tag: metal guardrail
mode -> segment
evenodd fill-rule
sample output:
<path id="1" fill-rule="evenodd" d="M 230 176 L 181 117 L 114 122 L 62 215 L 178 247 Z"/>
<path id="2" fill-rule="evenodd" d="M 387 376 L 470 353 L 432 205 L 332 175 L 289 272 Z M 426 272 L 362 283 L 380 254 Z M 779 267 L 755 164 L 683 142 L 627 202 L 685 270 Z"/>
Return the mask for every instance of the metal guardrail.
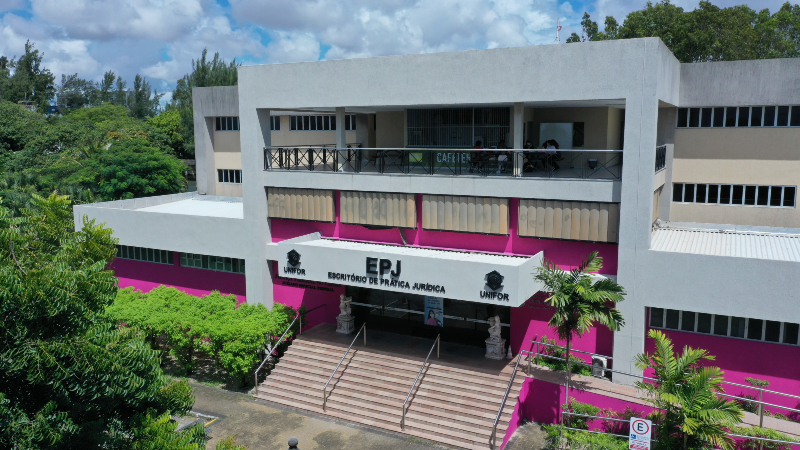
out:
<path id="1" fill-rule="evenodd" d="M 306 311 L 302 315 L 299 309 L 295 317 L 277 341 L 273 344 L 272 348 L 268 349 L 265 358 L 257 368 L 254 373 L 254 387 L 256 395 L 258 395 L 258 373 L 271 357 L 274 350 L 278 346 L 297 320 L 300 319 L 299 326 L 299 335 L 302 335 L 302 316 L 322 307 L 327 307 L 327 304 L 323 304 Z"/>
<path id="2" fill-rule="evenodd" d="M 425 360 L 422 364 L 418 373 L 406 397 L 402 406 L 401 425 L 401 430 L 404 430 L 405 417 L 406 413 L 406 405 L 422 373 L 435 346 L 437 349 L 437 360 L 440 356 L 440 333 L 436 338 Z"/>
<path id="3" fill-rule="evenodd" d="M 506 402 L 515 378 L 522 355 L 522 351 L 518 355 L 516 364 L 515 365 L 508 384 L 497 414 L 493 424 L 493 428 L 492 433 L 490 439 L 490 446 L 492 450 L 496 449 L 496 442 L 497 426 L 503 410 L 505 406 Z"/>
<path id="4" fill-rule="evenodd" d="M 666 147 L 667 146 L 664 145 L 656 147 L 655 171 L 657 173 L 666 168 Z"/>
<path id="5" fill-rule="evenodd" d="M 362 332 L 363 331 L 364 346 L 366 346 L 366 321 L 359 330 L 358 332 L 342 357 L 323 388 L 323 403 L 322 408 L 324 412 L 325 410 L 327 399 L 327 388 L 333 377 L 336 373 L 341 365 L 343 361 Z"/>
<path id="6" fill-rule="evenodd" d="M 331 172 L 457 176 L 530 177 L 605 180 L 620 180 L 622 172 L 622 150 L 559 150 L 555 153 L 537 149 L 518 149 L 372 148 L 311 146 L 297 147 L 264 147 L 264 170 L 322 171 Z"/>

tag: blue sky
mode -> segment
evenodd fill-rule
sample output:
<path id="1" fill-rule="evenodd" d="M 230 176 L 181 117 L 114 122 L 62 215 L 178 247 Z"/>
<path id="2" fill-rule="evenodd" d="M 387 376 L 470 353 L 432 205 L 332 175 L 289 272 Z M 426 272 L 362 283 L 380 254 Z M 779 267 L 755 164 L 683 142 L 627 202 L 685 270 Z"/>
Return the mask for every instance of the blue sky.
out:
<path id="1" fill-rule="evenodd" d="M 99 79 L 105 71 L 112 70 L 130 81 L 136 73 L 144 74 L 160 92 L 171 91 L 177 79 L 190 70 L 191 62 L 207 47 L 210 53 L 218 52 L 227 60 L 235 59 L 245 64 L 259 64 L 516 46 L 554 44 L 556 22 L 560 19 L 562 26 L 562 41 L 573 31 L 580 33 L 580 18 L 586 10 L 601 24 L 605 15 L 613 15 L 621 23 L 627 13 L 645 7 L 645 1 L 621 0 L 216 0 L 0 0 L 0 54 L 11 57 L 23 53 L 25 41 L 32 40 L 45 55 L 45 65 L 60 79 L 62 74 L 78 73 L 82 78 Z M 772 12 L 781 6 L 781 0 L 758 0 L 748 4 L 755 9 L 769 8 Z M 675 0 L 676 4 L 692 10 L 697 1 Z M 741 3 L 733 0 L 713 1 L 720 7 Z"/>

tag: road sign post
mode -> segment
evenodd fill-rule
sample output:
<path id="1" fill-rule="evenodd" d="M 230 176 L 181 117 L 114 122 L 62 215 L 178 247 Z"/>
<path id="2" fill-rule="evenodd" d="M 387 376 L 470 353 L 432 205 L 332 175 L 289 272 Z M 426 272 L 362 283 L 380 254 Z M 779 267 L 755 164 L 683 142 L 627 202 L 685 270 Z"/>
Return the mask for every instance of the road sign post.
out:
<path id="1" fill-rule="evenodd" d="M 630 420 L 629 449 L 632 450 L 651 450 L 652 421 L 645 419 L 632 417 Z"/>

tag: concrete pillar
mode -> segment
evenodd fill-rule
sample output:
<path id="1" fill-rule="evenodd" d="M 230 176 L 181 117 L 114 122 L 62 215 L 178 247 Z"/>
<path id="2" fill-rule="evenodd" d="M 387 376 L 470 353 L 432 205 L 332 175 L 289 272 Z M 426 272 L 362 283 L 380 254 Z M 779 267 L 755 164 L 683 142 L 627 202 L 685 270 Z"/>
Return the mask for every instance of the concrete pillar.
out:
<path id="1" fill-rule="evenodd" d="M 336 146 L 339 150 L 338 155 L 339 158 L 337 171 L 341 172 L 348 171 L 347 156 L 347 152 L 341 149 L 346 149 L 345 113 L 345 107 L 338 107 L 335 109 L 336 125 Z"/>
<path id="2" fill-rule="evenodd" d="M 524 106 L 524 102 L 515 102 L 512 111 L 512 121 L 511 125 L 512 143 L 511 147 L 514 149 L 523 149 L 523 142 Z M 522 177 L 523 155 L 518 152 L 513 155 L 514 160 L 513 163 L 515 177 Z"/>
<path id="3" fill-rule="evenodd" d="M 213 144 L 214 122 L 214 117 L 204 117 L 198 106 L 195 111 L 194 118 L 195 150 L 195 163 L 197 190 L 199 194 L 215 195 L 216 181 L 216 175 Z"/>

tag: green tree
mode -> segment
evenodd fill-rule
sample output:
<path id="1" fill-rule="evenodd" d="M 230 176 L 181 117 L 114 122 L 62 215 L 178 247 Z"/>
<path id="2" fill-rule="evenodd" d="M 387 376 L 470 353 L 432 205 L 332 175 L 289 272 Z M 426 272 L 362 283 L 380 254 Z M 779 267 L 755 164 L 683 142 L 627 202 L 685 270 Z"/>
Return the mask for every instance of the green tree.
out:
<path id="1" fill-rule="evenodd" d="M 131 117 L 128 109 L 123 106 L 106 103 L 95 107 L 77 109 L 64 116 L 64 119 L 73 122 L 96 126 L 104 122 L 111 121 L 115 126 L 121 121 L 127 121 Z"/>
<path id="2" fill-rule="evenodd" d="M 241 64 L 237 64 L 235 59 L 228 64 L 219 57 L 219 53 L 215 53 L 212 60 L 207 60 L 207 49 L 204 49 L 200 59 L 192 62 L 192 71 L 178 80 L 170 102 L 166 109 L 177 109 L 181 116 L 182 133 L 184 138 L 184 150 L 182 154 L 184 158 L 194 156 L 194 133 L 192 91 L 193 87 L 228 86 L 232 86 L 238 84 L 238 68 Z"/>
<path id="3" fill-rule="evenodd" d="M 163 374 L 158 353 L 149 349 L 141 334 L 132 328 L 117 328 L 104 318 L 103 311 L 115 298 L 117 280 L 106 267 L 114 256 L 116 240 L 112 236 L 112 231 L 85 219 L 76 232 L 70 202 L 63 196 L 52 195 L 48 198 L 34 197 L 31 209 L 23 209 L 21 217 L 12 218 L 5 207 L 0 206 L 0 304 L 4 318 L 0 325 L 0 424 L 0 447 L 34 449 L 106 448 L 123 449 L 149 448 L 170 449 L 204 449 L 202 429 L 176 433 L 167 424 L 169 414 L 187 413 L 193 403 L 192 391 L 186 382 L 173 381 Z"/>
<path id="4" fill-rule="evenodd" d="M 176 155 L 181 155 L 184 143 L 184 136 L 182 133 L 182 125 L 180 112 L 176 109 L 164 110 L 158 115 L 148 119 L 147 124 L 163 132 L 168 140 L 168 145 L 172 148 Z"/>
<path id="5" fill-rule="evenodd" d="M 9 101 L 0 100 L 0 153 L 13 153 L 21 150 L 39 133 L 48 125 L 43 115 L 29 111 L 17 104 Z"/>
<path id="6" fill-rule="evenodd" d="M 4 89 L 3 98 L 13 102 L 21 101 L 26 99 L 34 102 L 41 112 L 48 106 L 56 91 L 54 75 L 42 65 L 44 54 L 34 49 L 34 44 L 27 40 L 25 47 L 25 54 L 16 59 L 12 59 L 7 65 L 14 70 Z"/>
<path id="7" fill-rule="evenodd" d="M 113 91 L 115 83 L 116 78 L 116 74 L 112 71 L 108 71 L 104 73 L 103 79 L 99 82 L 98 87 L 98 101 L 99 105 L 113 101 Z"/>
<path id="8" fill-rule="evenodd" d="M 134 81 L 133 88 L 129 95 L 128 101 L 128 105 L 131 115 L 136 118 L 142 120 L 156 115 L 158 111 L 160 99 L 163 95 L 153 90 L 148 81 L 143 76 L 136 74 Z"/>
<path id="9" fill-rule="evenodd" d="M 77 108 L 81 108 L 95 104 L 98 97 L 98 90 L 96 84 L 91 81 L 79 78 L 77 73 L 70 75 L 62 75 L 62 80 L 58 90 L 58 105 L 68 110 L 72 110 Z"/>
<path id="10" fill-rule="evenodd" d="M 738 405 L 720 398 L 718 394 L 725 392 L 722 385 L 723 373 L 718 367 L 703 366 L 704 361 L 714 361 L 714 356 L 708 354 L 706 350 L 685 347 L 680 355 L 676 355 L 671 340 L 658 330 L 650 330 L 647 336 L 655 341 L 655 352 L 651 354 L 640 354 L 633 360 L 640 370 L 652 370 L 654 382 L 636 382 L 636 386 L 646 394 L 650 404 L 662 412 L 657 428 L 657 448 L 667 450 L 679 448 L 704 450 L 709 445 L 725 449 L 733 448 L 733 439 L 727 435 L 727 429 L 742 422 L 743 414 Z"/>
<path id="11" fill-rule="evenodd" d="M 602 267 L 602 257 L 598 256 L 598 252 L 591 252 L 580 265 L 568 272 L 559 268 L 551 261 L 544 259 L 542 265 L 535 274 L 535 279 L 544 284 L 544 289 L 549 295 L 546 301 L 556 309 L 548 324 L 555 331 L 559 338 L 566 341 L 567 376 L 566 395 L 569 399 L 569 388 L 571 373 L 570 348 L 573 337 L 579 338 L 590 330 L 593 325 L 601 324 L 614 331 L 619 330 L 624 324 L 624 320 L 620 312 L 615 308 L 616 304 L 624 300 L 624 288 L 612 280 L 605 277 L 595 281 L 590 274 L 597 273 Z"/>

